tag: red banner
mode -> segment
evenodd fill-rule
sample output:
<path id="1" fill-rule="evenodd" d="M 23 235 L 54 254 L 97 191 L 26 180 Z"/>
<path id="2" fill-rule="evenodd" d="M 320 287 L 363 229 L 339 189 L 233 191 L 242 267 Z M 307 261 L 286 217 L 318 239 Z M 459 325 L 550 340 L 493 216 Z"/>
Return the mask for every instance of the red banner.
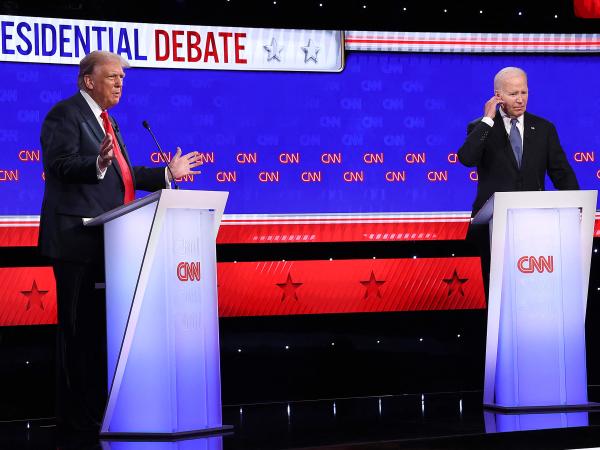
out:
<path id="1" fill-rule="evenodd" d="M 52 267 L 19 267 L 17 268 L 0 268 L 0 322 L 0 326 L 27 325 L 55 324 L 57 320 L 56 315 L 56 290 Z"/>
<path id="2" fill-rule="evenodd" d="M 472 309 L 485 308 L 479 257 L 457 257 L 453 258 L 330 260 L 245 262 L 218 263 L 219 315 L 225 317 L 404 311 Z M 48 267 L 0 268 L 0 326 L 51 324 L 56 323 L 56 292 L 52 269 Z"/>
<path id="3" fill-rule="evenodd" d="M 452 213 L 438 216 L 430 215 L 421 217 L 417 214 L 411 216 L 373 217 L 368 215 L 342 218 L 333 216 L 323 216 L 319 218 L 309 218 L 290 216 L 285 218 L 279 217 L 273 218 L 257 216 L 250 218 L 223 218 L 217 239 L 217 244 L 325 242 L 397 241 L 444 240 L 459 240 L 465 237 L 470 219 L 469 215 Z M 0 219 L 0 247 L 37 246 L 39 218 L 16 217 Z"/>
<path id="4" fill-rule="evenodd" d="M 293 222 L 289 223 L 267 221 L 241 224 L 234 220 L 222 221 L 217 240 L 217 244 L 240 243 L 287 243 L 310 242 L 355 242 L 378 241 L 408 241 L 457 240 L 464 239 L 468 228 L 469 216 L 460 220 L 445 220 L 441 219 L 428 221 L 411 220 L 380 222 L 376 223 L 356 220 L 352 222 L 342 223 L 321 223 L 317 221 Z"/>
<path id="5" fill-rule="evenodd" d="M 485 308 L 485 302 L 479 257 L 457 257 L 451 258 L 394 259 L 283 261 L 218 263 L 219 313 L 220 317 L 375 312 L 474 309 Z"/>
<path id="6" fill-rule="evenodd" d="M 348 218 L 302 219 L 295 218 L 283 219 L 266 219 L 258 217 L 252 219 L 224 218 L 221 224 L 216 244 L 242 244 L 320 242 L 350 242 L 460 240 L 465 238 L 470 219 L 469 215 L 449 214 L 441 216 L 373 218 L 368 216 Z M 16 215 L 15 218 L 0 220 L 0 247 L 36 246 L 39 228 L 39 219 L 20 218 Z M 600 214 L 596 213 L 594 237 L 600 237 Z"/>
<path id="7" fill-rule="evenodd" d="M 574 9 L 576 17 L 585 18 L 600 18 L 600 0 L 574 0 Z"/>
<path id="8" fill-rule="evenodd" d="M 0 218 L 0 247 L 12 247 L 37 246 L 39 227 L 39 216 L 4 216 Z"/>

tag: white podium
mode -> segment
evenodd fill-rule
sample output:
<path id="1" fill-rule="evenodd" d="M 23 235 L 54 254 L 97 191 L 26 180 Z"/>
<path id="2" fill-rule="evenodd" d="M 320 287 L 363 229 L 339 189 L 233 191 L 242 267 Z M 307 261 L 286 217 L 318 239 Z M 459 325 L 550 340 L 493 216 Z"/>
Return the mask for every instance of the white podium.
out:
<path id="1" fill-rule="evenodd" d="M 105 249 L 107 335 L 109 396 L 101 430 L 102 436 L 173 436 L 215 432 L 232 427 L 222 426 L 215 241 L 228 192 L 162 190 L 106 213 L 87 222 L 87 226 L 104 225 Z"/>
<path id="2" fill-rule="evenodd" d="M 500 410 L 541 410 L 588 409 L 594 405 L 588 404 L 585 343 L 585 318 L 597 196 L 597 191 L 536 191 L 532 192 L 496 192 L 474 218 L 473 224 L 490 224 L 491 255 L 484 394 L 484 405 Z"/>

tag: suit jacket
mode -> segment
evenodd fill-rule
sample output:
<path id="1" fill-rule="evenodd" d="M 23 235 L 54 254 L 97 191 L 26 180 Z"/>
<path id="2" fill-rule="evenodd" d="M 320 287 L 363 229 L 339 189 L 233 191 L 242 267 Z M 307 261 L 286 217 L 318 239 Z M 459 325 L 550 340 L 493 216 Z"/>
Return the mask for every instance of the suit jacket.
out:
<path id="1" fill-rule="evenodd" d="M 467 139 L 458 151 L 458 158 L 464 166 L 477 167 L 478 176 L 477 193 L 473 206 L 474 216 L 493 193 L 504 191 L 528 191 L 545 189 L 545 175 L 548 174 L 555 187 L 560 190 L 578 190 L 579 186 L 575 175 L 562 148 L 554 125 L 545 119 L 526 112 L 524 118 L 523 152 L 521 167 L 518 167 L 501 115 L 497 111 L 493 128 L 478 119 L 470 123 L 467 128 Z"/>
<path id="2" fill-rule="evenodd" d="M 77 94 L 56 104 L 47 115 L 42 125 L 41 142 L 45 180 L 45 188 L 40 221 L 39 246 L 43 255 L 64 260 L 88 262 L 103 256 L 102 227 L 85 228 L 82 224 L 82 218 L 96 216 L 123 204 L 124 188 L 119 167 L 115 160 L 107 169 L 105 176 L 101 181 L 97 177 L 96 162 L 104 132 L 81 93 Z M 130 167 L 135 189 L 154 191 L 165 187 L 164 168 L 132 167 L 117 124 L 113 121 L 113 128 L 123 154 Z"/>

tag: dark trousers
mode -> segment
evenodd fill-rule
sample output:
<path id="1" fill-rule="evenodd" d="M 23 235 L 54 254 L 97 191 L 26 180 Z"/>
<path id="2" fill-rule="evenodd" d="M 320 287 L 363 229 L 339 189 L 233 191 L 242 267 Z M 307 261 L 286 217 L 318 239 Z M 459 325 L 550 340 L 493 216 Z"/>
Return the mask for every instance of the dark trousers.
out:
<path id="1" fill-rule="evenodd" d="M 56 370 L 57 396 L 56 407 L 57 423 L 66 428 L 84 430 L 97 429 L 103 417 L 107 394 L 106 337 L 106 326 L 104 290 L 95 289 L 95 284 L 105 278 L 102 265 L 53 260 L 53 266 L 57 289 L 57 311 L 58 319 L 56 353 Z"/>
<path id="2" fill-rule="evenodd" d="M 476 225 L 470 224 L 467 234 L 466 239 L 476 250 L 481 260 L 481 264 L 482 276 L 486 301 L 486 304 L 489 297 L 489 279 L 491 255 L 490 246 L 489 225 Z"/>

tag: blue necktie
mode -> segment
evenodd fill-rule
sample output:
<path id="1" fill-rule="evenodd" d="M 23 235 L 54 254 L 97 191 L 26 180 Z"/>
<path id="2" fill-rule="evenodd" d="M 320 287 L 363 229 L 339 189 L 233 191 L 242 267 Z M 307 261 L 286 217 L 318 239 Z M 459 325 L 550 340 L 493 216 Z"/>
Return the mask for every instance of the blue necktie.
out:
<path id="1" fill-rule="evenodd" d="M 518 120 L 514 117 L 511 121 L 511 126 L 509 138 L 517 163 L 517 165 L 520 169 L 521 165 L 523 151 L 522 146 L 522 141 L 520 132 L 517 126 Z"/>

